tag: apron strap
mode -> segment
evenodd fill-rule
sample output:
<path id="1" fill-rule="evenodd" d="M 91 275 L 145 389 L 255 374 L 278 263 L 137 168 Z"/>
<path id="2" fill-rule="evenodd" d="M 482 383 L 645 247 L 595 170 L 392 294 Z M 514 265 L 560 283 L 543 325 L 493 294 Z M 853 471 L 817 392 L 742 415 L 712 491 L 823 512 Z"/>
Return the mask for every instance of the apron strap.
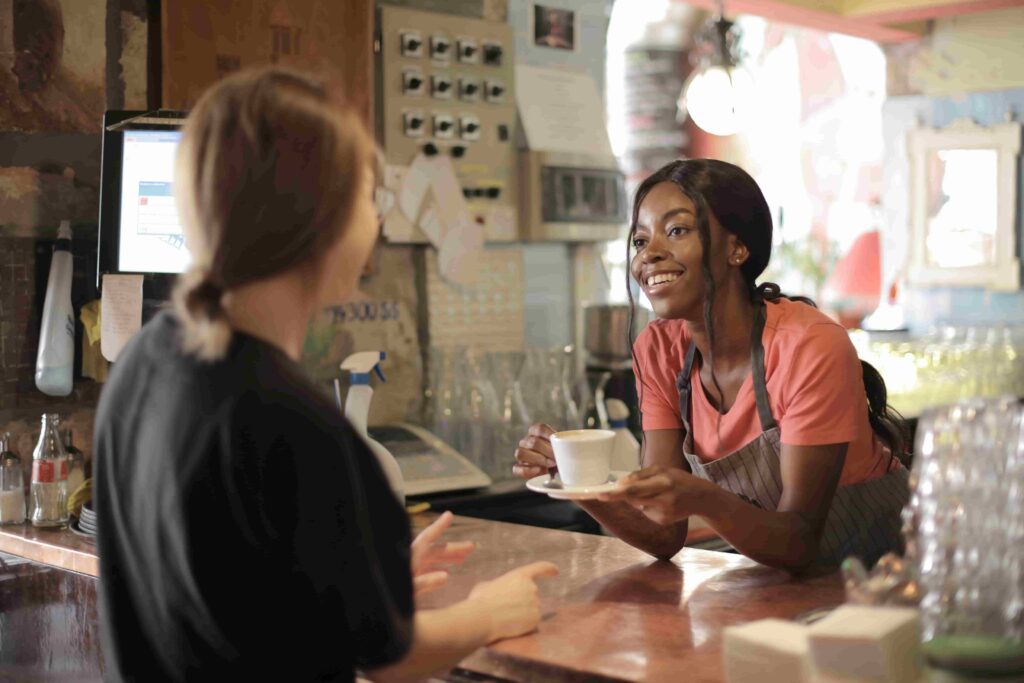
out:
<path id="1" fill-rule="evenodd" d="M 766 320 L 766 306 L 763 302 L 764 298 L 770 300 L 778 296 L 770 296 L 774 293 L 770 291 L 760 295 L 751 334 L 752 380 L 762 433 L 778 426 L 771 412 L 766 384 L 762 336 Z M 697 350 L 696 345 L 691 342 L 686 354 L 683 370 L 677 375 L 676 384 L 679 395 L 680 416 L 688 433 L 691 429 L 689 420 L 691 396 L 691 374 Z"/>
<path id="2" fill-rule="evenodd" d="M 760 302 L 757 309 L 752 330 L 751 344 L 752 348 L 752 378 L 756 404 L 763 433 L 777 426 L 770 409 L 769 397 L 767 392 L 764 359 L 765 352 L 762 340 L 762 336 L 766 320 L 766 304 Z"/>
<path id="3" fill-rule="evenodd" d="M 690 391 L 691 387 L 690 378 L 696 353 L 696 345 L 691 342 L 686 354 L 683 370 L 677 375 L 676 384 L 679 395 L 679 403 L 680 415 L 688 434 L 691 430 L 689 417 L 690 411 Z"/>

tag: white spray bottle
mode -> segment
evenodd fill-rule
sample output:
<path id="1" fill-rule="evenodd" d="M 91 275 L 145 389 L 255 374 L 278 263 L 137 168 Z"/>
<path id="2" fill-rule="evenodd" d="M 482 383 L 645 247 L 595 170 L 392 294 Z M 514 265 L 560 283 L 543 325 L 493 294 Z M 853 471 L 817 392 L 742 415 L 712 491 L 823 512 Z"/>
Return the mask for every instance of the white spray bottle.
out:
<path id="1" fill-rule="evenodd" d="M 68 396 L 72 390 L 72 367 L 74 359 L 74 341 L 75 325 L 71 299 L 71 291 L 73 268 L 71 249 L 71 230 L 69 221 L 62 220 L 59 228 L 50 268 L 43 310 L 36 365 L 35 382 L 39 391 L 52 396 Z"/>
<path id="2" fill-rule="evenodd" d="M 632 472 L 640 467 L 640 445 L 628 427 L 630 412 L 626 404 L 619 399 L 609 398 L 606 402 L 609 426 L 615 433 L 616 437 L 613 445 L 612 470 Z"/>
<path id="3" fill-rule="evenodd" d="M 398 462 L 386 448 L 368 435 L 367 427 L 369 410 L 373 394 L 373 390 L 370 384 L 370 373 L 375 371 L 382 381 L 386 381 L 380 369 L 380 364 L 387 356 L 381 351 L 355 352 L 345 359 L 340 366 L 341 370 L 351 372 L 351 385 L 348 391 L 344 407 L 344 415 L 377 458 L 391 488 L 400 501 L 404 506 L 404 480 Z"/>

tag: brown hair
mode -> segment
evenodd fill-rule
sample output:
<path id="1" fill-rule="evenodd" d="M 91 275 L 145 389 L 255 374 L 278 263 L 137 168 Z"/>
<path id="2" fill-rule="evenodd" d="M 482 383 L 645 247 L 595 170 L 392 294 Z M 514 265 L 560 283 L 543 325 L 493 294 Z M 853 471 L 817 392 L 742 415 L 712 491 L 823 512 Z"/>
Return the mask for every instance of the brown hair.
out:
<path id="1" fill-rule="evenodd" d="M 174 309 L 182 324 L 184 349 L 207 361 L 222 358 L 232 337 L 223 303 L 224 294 L 233 288 L 314 262 L 338 239 L 348 222 L 374 153 L 373 143 L 356 111 L 323 82 L 297 72 L 274 66 L 241 72 L 224 79 L 206 91 L 188 117 L 176 159 L 176 197 L 193 263 L 179 280 L 174 295 Z"/>

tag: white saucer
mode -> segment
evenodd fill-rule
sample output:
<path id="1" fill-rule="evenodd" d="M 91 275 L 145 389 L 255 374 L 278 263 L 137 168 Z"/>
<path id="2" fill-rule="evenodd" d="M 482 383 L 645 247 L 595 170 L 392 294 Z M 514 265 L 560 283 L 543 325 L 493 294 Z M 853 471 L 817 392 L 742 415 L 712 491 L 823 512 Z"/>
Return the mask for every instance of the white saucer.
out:
<path id="1" fill-rule="evenodd" d="M 532 491 L 545 494 L 554 499 L 565 500 L 580 500 L 595 499 L 600 494 L 615 490 L 619 480 L 630 473 L 626 471 L 611 471 L 609 481 L 603 484 L 590 486 L 564 486 L 560 488 L 549 488 L 547 485 L 551 478 L 550 474 L 545 474 L 532 478 L 526 482 L 526 487 Z"/>

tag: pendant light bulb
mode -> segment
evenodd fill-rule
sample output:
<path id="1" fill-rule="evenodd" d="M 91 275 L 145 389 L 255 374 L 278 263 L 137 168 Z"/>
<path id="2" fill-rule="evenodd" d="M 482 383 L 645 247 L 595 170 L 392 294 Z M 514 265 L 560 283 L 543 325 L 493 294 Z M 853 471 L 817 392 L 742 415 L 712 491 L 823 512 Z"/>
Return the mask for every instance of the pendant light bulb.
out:
<path id="1" fill-rule="evenodd" d="M 679 110 L 689 115 L 696 125 L 710 134 L 721 136 L 733 135 L 744 127 L 751 113 L 754 101 L 754 82 L 749 72 L 741 65 L 738 48 L 739 36 L 732 22 L 724 18 L 724 6 L 720 1 L 718 17 L 708 23 L 697 38 L 694 53 L 701 56 L 698 67 L 685 83 L 678 100 Z"/>
<path id="2" fill-rule="evenodd" d="M 744 127 L 748 119 L 754 98 L 754 82 L 748 71 L 740 66 L 711 65 L 699 70 L 690 77 L 684 87 L 679 102 L 680 109 L 685 110 L 697 126 L 712 135 L 725 136 L 735 134 Z"/>

